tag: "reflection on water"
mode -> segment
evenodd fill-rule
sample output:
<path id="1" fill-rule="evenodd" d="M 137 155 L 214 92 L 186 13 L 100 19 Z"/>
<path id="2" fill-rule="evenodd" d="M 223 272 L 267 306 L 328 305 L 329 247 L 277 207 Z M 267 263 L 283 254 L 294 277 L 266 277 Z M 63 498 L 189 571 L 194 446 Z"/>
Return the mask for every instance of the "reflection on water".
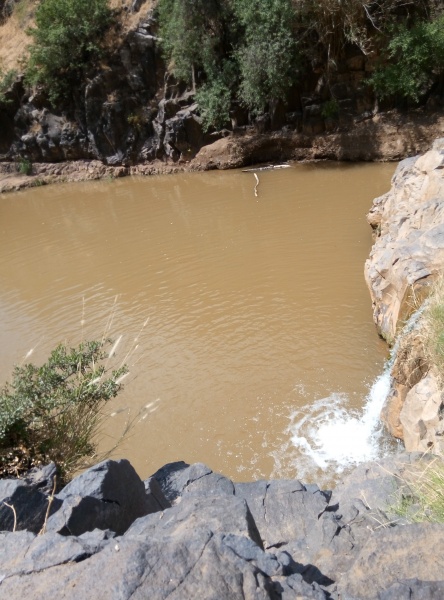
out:
<path id="1" fill-rule="evenodd" d="M 114 414 L 102 432 L 102 447 L 111 446 L 129 413 L 139 421 L 116 455 L 128 456 L 143 477 L 172 460 L 202 461 L 237 480 L 274 476 L 297 476 L 300 468 L 309 481 L 311 468 L 297 458 L 304 453 L 293 428 L 295 415 L 323 399 L 342 397 L 348 410 L 361 410 L 374 379 L 382 372 L 386 351 L 372 324 L 370 301 L 363 278 L 363 266 L 371 245 L 371 231 L 364 218 L 373 198 L 387 190 L 394 165 L 320 165 L 297 165 L 289 169 L 261 173 L 257 199 L 254 194 L 255 179 L 252 173 L 218 172 L 54 186 L 5 196 L 0 199 L 0 316 L 1 320 L 0 375 L 3 380 L 30 349 L 35 347 L 32 360 L 42 361 L 59 340 L 77 344 L 83 338 L 101 336 L 106 327 L 114 338 L 123 336 L 116 361 L 124 360 L 127 351 L 131 372 L 124 393 L 111 403 L 110 412 Z"/>

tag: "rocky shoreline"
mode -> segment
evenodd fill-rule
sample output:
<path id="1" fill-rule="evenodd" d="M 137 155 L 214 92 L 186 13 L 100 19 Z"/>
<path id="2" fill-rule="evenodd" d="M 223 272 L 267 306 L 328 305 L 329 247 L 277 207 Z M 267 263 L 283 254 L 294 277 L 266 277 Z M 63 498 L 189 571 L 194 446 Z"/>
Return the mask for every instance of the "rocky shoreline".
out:
<path id="1" fill-rule="evenodd" d="M 258 134 L 252 126 L 241 133 L 227 132 L 226 136 L 202 147 L 191 160 L 156 159 L 131 165 L 111 165 L 96 159 L 84 159 L 56 162 L 32 162 L 32 172 L 28 175 L 19 173 L 20 162 L 0 159 L 0 192 L 7 192 L 54 183 L 117 178 L 128 176 L 146 176 L 217 169 L 228 169 L 269 162 L 330 160 L 339 161 L 396 161 L 405 157 L 427 151 L 433 141 L 444 129 L 444 115 L 430 114 L 418 109 L 417 113 L 402 114 L 396 111 L 368 116 L 338 131 L 316 135 L 284 130 Z"/>
<path id="2" fill-rule="evenodd" d="M 81 474 L 53 496 L 55 467 L 51 465 L 30 473 L 25 480 L 0 480 L 0 597 L 11 600 L 31 597 L 36 600 L 54 596 L 63 599 L 105 598 L 109 600 L 150 599 L 248 600 L 258 599 L 369 600 L 438 599 L 444 596 L 444 584 L 440 557 L 444 551 L 444 525 L 428 523 L 407 524 L 393 514 L 394 501 L 409 473 L 419 465 L 419 455 L 406 454 L 383 461 L 360 466 L 332 492 L 294 480 L 284 480 L 235 483 L 202 464 L 173 463 L 165 465 L 143 483 L 127 460 L 105 461 Z"/>

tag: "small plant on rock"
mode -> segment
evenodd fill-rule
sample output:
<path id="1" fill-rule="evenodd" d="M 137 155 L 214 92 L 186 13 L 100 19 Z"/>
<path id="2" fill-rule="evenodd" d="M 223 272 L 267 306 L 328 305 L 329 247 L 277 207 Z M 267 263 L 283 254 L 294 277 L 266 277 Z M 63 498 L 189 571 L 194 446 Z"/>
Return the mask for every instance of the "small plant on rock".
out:
<path id="1" fill-rule="evenodd" d="M 111 353 L 105 351 L 111 340 L 83 342 L 75 349 L 62 344 L 52 351 L 46 363 L 38 367 L 32 364 L 15 367 L 11 383 L 6 383 L 0 391 L 0 477 L 16 476 L 36 465 L 53 461 L 57 464 L 63 479 L 68 479 L 79 468 L 95 455 L 96 447 L 94 439 L 103 418 L 102 407 L 122 389 L 122 377 L 127 373 L 126 365 L 111 371 L 108 361 Z"/>
<path id="2" fill-rule="evenodd" d="M 29 159 L 21 157 L 18 162 L 17 169 L 19 173 L 24 175 L 28 175 L 28 176 L 32 174 L 33 170 L 32 162 Z"/>
<path id="3" fill-rule="evenodd" d="M 8 104 L 12 101 L 6 97 L 7 92 L 9 91 L 17 77 L 17 71 L 12 69 L 5 72 L 0 71 L 0 104 Z"/>

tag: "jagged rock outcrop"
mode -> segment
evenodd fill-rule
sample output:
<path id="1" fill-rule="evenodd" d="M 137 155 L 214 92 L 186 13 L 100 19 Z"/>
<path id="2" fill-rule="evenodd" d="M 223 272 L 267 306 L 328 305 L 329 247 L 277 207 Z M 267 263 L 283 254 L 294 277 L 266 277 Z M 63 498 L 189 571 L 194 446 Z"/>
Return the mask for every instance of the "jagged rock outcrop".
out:
<path id="1" fill-rule="evenodd" d="M 408 317 L 419 308 L 429 292 L 431 284 L 444 270 L 444 139 L 437 139 L 430 150 L 423 155 L 402 161 L 396 170 L 390 191 L 374 201 L 368 219 L 375 233 L 375 242 L 365 266 L 365 274 L 372 298 L 374 319 L 379 333 L 392 343 Z M 444 428 L 442 387 L 436 370 L 427 358 L 421 335 L 422 320 L 420 315 L 411 330 L 403 332 L 397 343 L 391 372 L 392 378 L 391 390 L 382 412 L 382 419 L 391 434 L 403 440 L 407 451 L 444 453 Z"/>
<path id="2" fill-rule="evenodd" d="M 391 190 L 386 194 L 376 199 L 368 215 L 368 220 L 374 231 L 376 238 L 369 257 L 365 265 L 365 275 L 372 299 L 374 319 L 379 332 L 385 339 L 393 341 L 396 335 L 398 323 L 412 313 L 413 301 L 429 278 L 441 271 L 444 264 L 444 139 L 439 139 L 434 142 L 432 149 L 421 156 L 412 157 L 401 162 L 393 177 Z"/>
<path id="3" fill-rule="evenodd" d="M 0 523 L 0 597 L 12 600 L 29 596 L 36 600 L 54 596 L 64 599 L 104 598 L 118 600 L 143 598 L 162 599 L 257 599 L 290 600 L 301 598 L 313 600 L 439 598 L 444 594 L 441 565 L 435 558 L 444 552 L 444 526 L 435 524 L 394 525 L 390 511 L 401 474 L 414 466 L 418 456 L 403 455 L 380 463 L 363 465 L 342 482 L 333 493 L 293 480 L 234 483 L 202 464 L 188 465 L 182 462 L 165 465 L 143 484 L 127 461 L 105 461 L 75 479 L 52 498 L 50 494 L 53 474 L 51 467 L 40 478 L 47 485 L 35 483 L 37 477 L 20 483 L 34 493 L 37 487 L 52 507 L 53 515 L 46 519 L 39 531 L 27 523 L 34 523 L 33 512 L 40 514 L 37 505 L 29 504 L 29 520 L 13 522 L 3 519 Z M 0 491 L 2 503 L 10 504 L 12 497 L 5 496 L 12 484 L 6 481 Z M 65 525 L 60 527 L 60 514 Z"/>

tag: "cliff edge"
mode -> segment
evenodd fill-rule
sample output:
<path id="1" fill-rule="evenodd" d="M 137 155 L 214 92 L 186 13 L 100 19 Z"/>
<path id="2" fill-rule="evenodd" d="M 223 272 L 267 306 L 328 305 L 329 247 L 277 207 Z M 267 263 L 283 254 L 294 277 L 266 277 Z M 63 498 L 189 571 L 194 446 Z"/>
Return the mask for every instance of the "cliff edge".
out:
<path id="1" fill-rule="evenodd" d="M 0 482 L 0 524 L 1 530 L 0 597 L 15 600 L 29 596 L 36 600 L 51 597 L 65 599 L 106 598 L 110 600 L 138 599 L 291 600 L 298 598 L 317 600 L 390 600 L 443 598 L 444 592 L 440 557 L 444 551 L 444 525 L 435 523 L 407 523 L 393 517 L 391 506 L 404 475 L 416 466 L 418 456 L 402 455 L 378 464 L 371 463 L 359 467 L 332 492 L 294 480 L 282 480 L 235 483 L 200 463 L 191 465 L 181 462 L 165 465 L 143 483 L 127 460 L 105 461 L 83 473 L 53 496 L 55 469 L 50 465 L 32 473 L 24 480 L 4 480 Z"/>

